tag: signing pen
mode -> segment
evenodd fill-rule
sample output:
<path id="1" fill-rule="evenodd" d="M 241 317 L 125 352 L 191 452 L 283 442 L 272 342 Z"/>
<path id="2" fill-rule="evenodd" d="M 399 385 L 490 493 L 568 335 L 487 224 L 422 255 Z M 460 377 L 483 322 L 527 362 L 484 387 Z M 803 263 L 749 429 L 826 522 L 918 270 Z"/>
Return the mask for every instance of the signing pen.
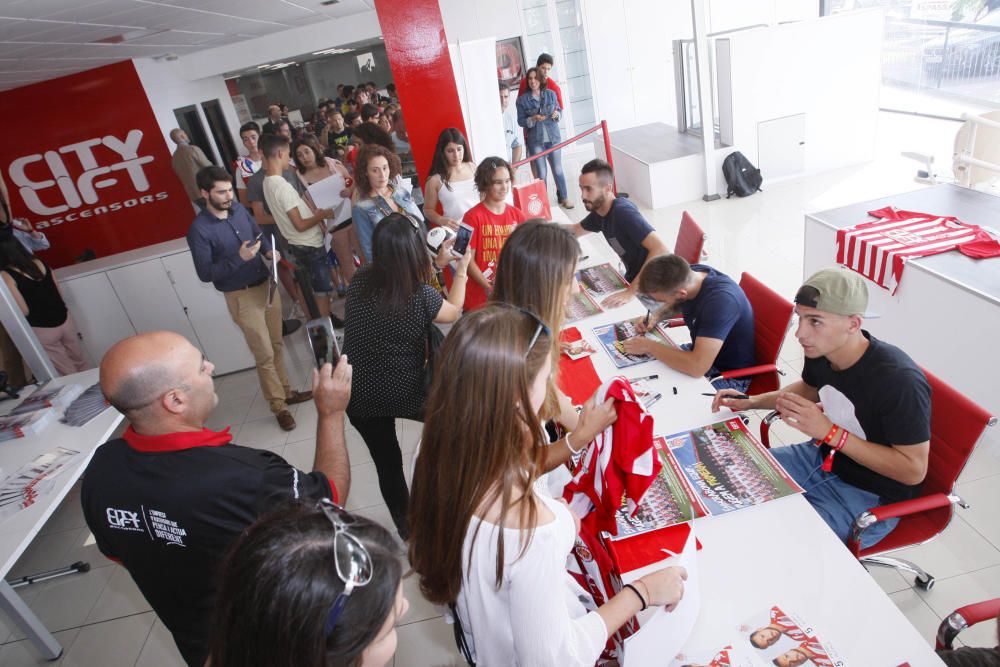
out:
<path id="1" fill-rule="evenodd" d="M 644 376 L 643 377 L 633 378 L 629 379 L 630 382 L 635 382 L 651 380 L 659 379 L 659 377 L 656 373 L 652 375 Z"/>
<path id="2" fill-rule="evenodd" d="M 663 397 L 661 393 L 658 393 L 651 398 L 651 399 L 644 403 L 644 408 L 647 409 L 650 407 Z"/>
<path id="3" fill-rule="evenodd" d="M 644 321 L 644 327 L 648 328 L 649 324 L 650 315 L 652 314 L 650 312 L 647 308 L 647 314 Z"/>
<path id="4" fill-rule="evenodd" d="M 745 400 L 749 400 L 750 396 L 743 394 L 730 394 L 723 397 L 726 398 L 738 399 Z M 718 394 L 715 393 L 702 393 L 703 396 L 714 397 Z"/>

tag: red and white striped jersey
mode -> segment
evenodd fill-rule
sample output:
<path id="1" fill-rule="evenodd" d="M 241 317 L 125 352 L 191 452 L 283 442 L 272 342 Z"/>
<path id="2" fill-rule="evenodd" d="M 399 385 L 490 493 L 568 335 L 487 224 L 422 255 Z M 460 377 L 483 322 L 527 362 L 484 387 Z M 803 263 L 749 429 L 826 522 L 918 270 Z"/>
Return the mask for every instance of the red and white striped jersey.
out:
<path id="1" fill-rule="evenodd" d="M 956 249 L 968 256 L 979 259 L 1000 256 L 1000 243 L 978 226 L 965 223 L 953 217 L 946 217 L 885 207 L 868 213 L 879 219 L 837 231 L 837 262 L 860 273 L 892 293 L 897 289 L 905 263 L 909 259 L 931 255 Z"/>

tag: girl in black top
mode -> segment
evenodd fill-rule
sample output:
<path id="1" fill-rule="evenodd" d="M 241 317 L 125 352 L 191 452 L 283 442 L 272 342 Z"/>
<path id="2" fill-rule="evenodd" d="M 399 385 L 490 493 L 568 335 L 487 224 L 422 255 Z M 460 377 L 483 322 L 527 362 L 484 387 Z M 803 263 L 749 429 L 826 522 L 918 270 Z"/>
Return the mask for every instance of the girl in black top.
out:
<path id="1" fill-rule="evenodd" d="M 0 228 L 0 275 L 59 373 L 65 375 L 85 370 L 89 367 L 79 344 L 77 330 L 62 298 L 49 267 L 41 260 L 30 255 L 13 235 L 9 227 Z"/>
<path id="2" fill-rule="evenodd" d="M 447 300 L 431 285 L 433 271 L 422 228 L 415 220 L 399 213 L 391 213 L 376 226 L 372 242 L 372 261 L 358 270 L 349 286 L 345 308 L 344 353 L 349 358 L 354 369 L 351 400 L 347 410 L 348 417 L 365 441 L 376 467 L 381 491 L 400 536 L 407 538 L 408 489 L 403 475 L 402 456 L 396 434 L 395 418 L 422 420 L 427 333 L 432 322 L 449 323 L 458 319 L 464 300 L 468 266 L 472 253 L 466 253 L 457 263 L 454 282 Z M 442 245 L 438 264 L 447 263 L 452 241 Z"/>

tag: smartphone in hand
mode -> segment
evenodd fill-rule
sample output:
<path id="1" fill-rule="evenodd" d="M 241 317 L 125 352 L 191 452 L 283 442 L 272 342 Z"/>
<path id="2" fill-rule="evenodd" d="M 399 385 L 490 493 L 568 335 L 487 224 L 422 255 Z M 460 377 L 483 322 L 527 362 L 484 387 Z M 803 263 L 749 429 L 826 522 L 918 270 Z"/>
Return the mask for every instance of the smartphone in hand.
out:
<path id="1" fill-rule="evenodd" d="M 317 368 L 321 368 L 326 362 L 336 366 L 339 360 L 340 352 L 331 321 L 329 317 L 324 317 L 308 321 L 305 326 L 308 340 L 314 359 Z"/>
<path id="2" fill-rule="evenodd" d="M 460 222 L 457 231 L 456 240 L 452 248 L 452 252 L 458 256 L 464 256 L 474 231 L 474 228 L 464 222 Z"/>

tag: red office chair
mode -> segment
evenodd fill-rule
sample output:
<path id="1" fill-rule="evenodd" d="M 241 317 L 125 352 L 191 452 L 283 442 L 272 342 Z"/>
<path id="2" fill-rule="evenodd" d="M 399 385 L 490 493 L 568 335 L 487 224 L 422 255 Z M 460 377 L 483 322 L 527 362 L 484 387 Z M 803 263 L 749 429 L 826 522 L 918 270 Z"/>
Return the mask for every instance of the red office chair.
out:
<path id="1" fill-rule="evenodd" d="M 880 555 L 890 551 L 927 542 L 942 532 L 950 523 L 955 503 L 967 509 L 969 504 L 953 492 L 956 481 L 986 429 L 997 422 L 989 413 L 925 369 L 925 375 L 932 391 L 930 451 L 927 472 L 919 497 L 869 509 L 857 517 L 847 546 L 862 563 L 892 567 L 916 574 L 915 583 L 919 589 L 931 590 L 935 578 L 912 562 Z M 892 518 L 900 518 L 896 528 L 874 546 L 861 549 L 860 542 L 864 530 L 874 524 Z M 768 427 L 778 416 L 773 411 L 761 423 L 761 442 L 769 447 Z"/>
<path id="2" fill-rule="evenodd" d="M 710 380 L 752 377 L 747 393 L 752 395 L 774 391 L 780 387 L 779 374 L 784 375 L 777 365 L 779 352 L 791 321 L 794 305 L 749 274 L 744 272 L 739 284 L 749 300 L 754 312 L 754 343 L 755 355 L 758 365 L 742 369 L 737 369 L 724 372 Z M 668 327 L 683 326 L 683 319 L 672 319 L 667 322 Z"/>
<path id="3" fill-rule="evenodd" d="M 943 620 L 939 626 L 936 639 L 936 650 L 951 650 L 955 639 L 960 632 L 983 621 L 995 621 L 1000 613 L 1000 597 L 994 599 L 964 606 L 953 612 Z"/>
<path id="4" fill-rule="evenodd" d="M 700 227 L 694 220 L 687 211 L 684 210 L 674 249 L 674 253 L 692 264 L 700 263 L 706 235 Z"/>

